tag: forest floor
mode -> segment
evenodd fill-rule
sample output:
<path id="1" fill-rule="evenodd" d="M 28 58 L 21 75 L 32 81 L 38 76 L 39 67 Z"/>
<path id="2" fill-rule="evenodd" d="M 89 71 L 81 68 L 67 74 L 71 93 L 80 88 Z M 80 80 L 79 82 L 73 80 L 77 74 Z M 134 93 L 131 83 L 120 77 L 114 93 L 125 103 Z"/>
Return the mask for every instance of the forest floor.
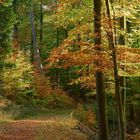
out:
<path id="1" fill-rule="evenodd" d="M 74 127 L 76 122 L 75 121 L 74 119 L 66 118 L 60 118 L 50 117 L 52 118 L 43 117 L 43 118 L 23 120 L 1 122 L 0 125 L 0 140 L 87 140 L 87 137 L 82 133 L 72 128 Z"/>
<path id="2" fill-rule="evenodd" d="M 0 120 L 0 140 L 88 140 L 87 136 L 83 133 L 75 128 L 76 124 L 77 124 L 77 120 L 72 117 L 71 114 L 72 110 L 66 109 L 68 110 L 49 110 L 42 114 L 38 114 L 34 116 L 28 116 L 24 118 L 19 118 L 16 120 L 11 119 L 7 120 Z M 125 140 L 140 140 L 140 128 L 137 133 L 129 135 L 127 133 L 127 139 Z M 113 137 L 109 139 L 112 140 L 117 140 L 117 138 Z"/>
<path id="3" fill-rule="evenodd" d="M 73 128 L 75 125 L 75 120 L 71 119 L 53 118 L 47 118 L 43 117 L 45 118 L 30 120 L 22 120 L 12 121 L 0 122 L 0 140 L 88 140 L 88 138 L 82 133 Z M 127 139 L 125 140 L 140 140 L 140 133 L 136 135 L 127 135 Z M 118 139 L 114 138 L 110 140 L 116 140 Z"/>

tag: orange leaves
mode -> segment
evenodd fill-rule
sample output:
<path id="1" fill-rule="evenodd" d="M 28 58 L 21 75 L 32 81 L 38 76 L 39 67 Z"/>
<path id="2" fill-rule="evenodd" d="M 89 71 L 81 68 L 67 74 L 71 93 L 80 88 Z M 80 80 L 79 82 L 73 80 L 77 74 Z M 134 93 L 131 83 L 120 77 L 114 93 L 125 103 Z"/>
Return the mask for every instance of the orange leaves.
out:
<path id="1" fill-rule="evenodd" d="M 120 70 L 119 75 L 134 76 L 136 76 L 140 75 L 140 69 L 139 71 L 140 67 L 140 49 L 136 48 L 131 48 L 123 46 L 119 46 L 117 47 L 118 55 L 119 66 Z"/>
<path id="2" fill-rule="evenodd" d="M 60 0 L 59 7 L 64 7 L 73 5 L 81 3 L 81 0 Z"/>
<path id="3" fill-rule="evenodd" d="M 140 63 L 140 49 L 136 48 L 131 48 L 123 46 L 119 46 L 117 47 L 118 55 L 118 60 L 122 62 L 126 61 L 126 63 Z"/>
<path id="4" fill-rule="evenodd" d="M 119 54 L 118 55 L 118 60 L 122 61 L 122 62 L 126 61 L 128 63 L 139 63 L 140 61 L 140 54 L 137 54 L 132 52 L 126 51 L 127 52 L 123 52 Z"/>
<path id="5" fill-rule="evenodd" d="M 104 46 L 96 46 L 91 42 L 82 40 L 78 42 L 79 41 L 74 41 L 68 38 L 59 46 L 61 47 L 56 48 L 52 51 L 50 56 L 47 60 L 48 64 L 46 68 L 56 67 L 59 68 L 78 67 L 80 67 L 80 71 L 74 71 L 81 76 L 78 77 L 80 78 L 75 79 L 70 83 L 73 84 L 80 84 L 82 87 L 95 88 L 95 82 L 94 75 L 95 71 L 102 71 L 100 70 L 107 72 L 112 71 L 113 66 L 112 62 L 112 58 L 110 54 L 110 50 Z M 140 49 L 129 48 L 124 46 L 117 46 L 117 55 L 119 70 L 119 75 L 132 75 L 134 72 L 137 76 L 138 75 L 140 74 L 139 70 L 140 66 L 139 64 L 140 60 Z M 87 66 L 91 68 L 87 68 L 88 70 L 83 69 Z M 125 64 L 126 72 L 124 72 L 124 71 L 124 66 Z M 96 50 L 101 50 L 99 51 Z"/>
<path id="6" fill-rule="evenodd" d="M 93 64 L 95 61 L 100 60 L 98 61 L 103 62 L 104 66 L 106 65 L 106 61 L 109 61 L 111 60 L 107 58 L 109 58 L 105 51 L 101 51 L 101 53 L 100 55 L 95 52 L 93 44 L 91 43 L 86 42 L 82 41 L 78 42 L 74 42 L 68 41 L 67 43 L 67 40 L 58 48 L 56 48 L 52 51 L 50 56 L 48 60 L 49 61 L 49 65 L 52 66 L 52 64 L 56 66 L 61 67 L 81 66 L 84 65 L 89 64 Z M 73 50 L 76 45 L 80 46 L 79 47 L 79 49 L 75 51 L 73 51 Z M 107 62 L 109 63 L 111 62 Z"/>
<path id="7" fill-rule="evenodd" d="M 72 80 L 71 84 L 70 82 L 71 85 L 76 84 L 74 85 L 80 84 L 82 88 L 83 87 L 90 88 L 91 89 L 95 88 L 96 84 L 95 86 L 95 81 L 94 74 L 88 75 L 90 74 L 86 75 L 85 76 L 82 72 L 83 75 L 80 77 L 76 79 Z"/>
<path id="8" fill-rule="evenodd" d="M 39 71 L 34 71 L 34 77 L 33 86 L 35 87 L 37 94 L 37 95 L 39 98 L 43 98 L 47 96 L 51 93 L 52 90 L 49 78 L 43 76 L 39 73 L 37 72 Z"/>
<path id="9" fill-rule="evenodd" d="M 89 37 L 89 35 L 93 29 L 93 24 L 91 23 L 84 23 L 86 24 L 78 25 L 73 29 L 69 32 L 69 39 L 72 40 L 77 39 L 77 34 L 80 34 L 80 36 L 82 39 L 83 40 L 88 37 Z"/>

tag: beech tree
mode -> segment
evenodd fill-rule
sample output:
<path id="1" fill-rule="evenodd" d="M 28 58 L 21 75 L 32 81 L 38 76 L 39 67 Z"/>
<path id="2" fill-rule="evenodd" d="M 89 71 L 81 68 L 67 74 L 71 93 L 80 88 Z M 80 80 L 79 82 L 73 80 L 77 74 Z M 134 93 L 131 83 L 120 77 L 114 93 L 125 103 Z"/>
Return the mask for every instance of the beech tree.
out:
<path id="1" fill-rule="evenodd" d="M 118 123 L 119 127 L 118 125 L 119 129 L 119 139 L 121 140 L 125 140 L 125 132 L 124 117 L 122 103 L 120 88 L 120 84 L 118 71 L 117 58 L 115 44 L 113 29 L 112 19 L 111 16 L 110 11 L 109 0 L 104 1 L 106 2 L 107 14 L 109 20 L 108 22 L 110 30 L 110 32 L 108 32 L 108 34 L 109 44 L 112 51 L 112 59 L 114 67 L 114 71 L 115 87 L 116 100 L 117 106 Z"/>
<path id="2" fill-rule="evenodd" d="M 136 103 L 139 108 L 139 93 L 140 59 L 139 38 L 140 34 L 139 21 L 140 0 L 134 0 L 133 4 L 131 0 L 103 0 L 47 0 L 49 1 L 41 0 L 9 0 L 7 1 L 0 1 L 0 14 L 2 18 L 0 20 L 0 73 L 1 95 L 18 104 L 22 104 L 25 98 L 31 99 L 30 102 L 34 105 L 42 105 L 46 108 L 52 107 L 64 107 L 71 104 L 75 107 L 79 103 L 85 107 L 84 114 L 92 106 L 94 106 L 93 113 L 90 117 L 90 113 L 82 116 L 89 118 L 94 116 L 97 120 L 98 131 L 96 131 L 99 140 L 105 140 L 109 139 L 113 132 L 112 127 L 114 128 L 114 139 L 125 140 L 128 132 L 126 124 L 129 126 L 128 116 L 128 112 L 131 112 L 130 119 L 134 121 L 137 115 L 135 109 Z M 84 121 L 85 128 L 93 129 L 95 122 L 88 126 Z M 131 110 L 129 111 L 128 106 L 131 106 Z M 126 86 L 126 78 L 127 80 L 127 89 Z M 108 102 L 106 104 L 106 97 Z"/>
<path id="3" fill-rule="evenodd" d="M 138 57 L 138 52 L 130 48 L 126 48 L 126 46 L 122 45 L 118 45 L 118 41 L 120 36 L 120 30 L 113 24 L 113 16 L 118 16 L 114 18 L 116 18 L 121 16 L 122 17 L 124 12 L 125 13 L 129 15 L 126 16 L 131 17 L 133 12 L 127 13 L 127 7 L 132 3 L 130 2 L 126 3 L 126 8 L 122 9 L 123 12 L 119 13 L 120 7 L 121 7 L 119 2 L 113 1 L 111 1 L 115 3 L 111 4 L 108 4 L 113 8 L 110 10 L 111 16 L 109 22 L 103 16 L 102 21 L 103 26 L 104 30 L 103 33 L 104 35 L 106 31 L 109 42 L 109 45 L 107 44 L 106 37 L 102 35 L 103 43 L 104 47 L 102 53 L 103 53 L 102 58 L 102 60 L 99 54 L 96 55 L 97 48 L 93 48 L 90 46 L 94 46 L 92 41 L 90 41 L 94 38 L 96 38 L 96 34 L 91 33 L 93 29 L 92 26 L 92 22 L 90 21 L 90 17 L 91 13 L 89 12 L 88 16 L 86 15 L 80 20 L 82 21 L 76 22 L 81 18 L 77 18 L 75 15 L 75 21 L 73 17 L 69 16 L 69 9 L 70 7 L 71 9 L 71 14 L 73 12 L 76 4 L 80 2 L 77 1 L 75 3 L 71 2 L 69 2 L 65 4 L 60 6 L 59 11 L 60 12 L 56 14 L 57 18 L 56 20 L 57 26 L 67 27 L 72 24 L 71 23 L 75 26 L 74 27 L 68 31 L 68 37 L 62 42 L 58 48 L 56 48 L 51 52 L 49 60 L 50 62 L 50 67 L 56 67 L 58 68 L 63 67 L 67 68 L 68 67 L 79 67 L 80 75 L 80 76 L 82 76 L 75 80 L 75 78 L 72 83 L 73 84 L 79 84 L 79 83 L 83 86 L 88 87 L 91 89 L 95 88 L 95 76 L 94 79 L 91 75 L 91 74 L 96 71 L 96 67 L 93 63 L 93 61 L 95 62 L 99 61 L 103 63 L 101 68 L 103 72 L 107 75 L 107 71 L 109 71 L 110 75 L 113 76 L 111 72 L 114 64 L 115 68 L 115 72 L 117 69 L 117 78 L 116 76 L 114 77 L 117 82 L 119 89 L 116 89 L 119 91 L 119 95 L 117 95 L 119 99 L 119 103 L 116 105 L 120 104 L 120 111 L 122 111 L 120 114 L 122 113 L 121 118 L 123 122 L 123 115 L 124 111 L 120 91 L 121 90 L 120 85 L 120 80 L 119 83 L 120 77 L 126 75 L 124 76 L 132 75 L 132 73 L 130 73 L 130 68 L 131 70 L 133 69 L 133 74 L 137 75 L 138 73 L 138 68 L 134 73 L 134 69 L 130 65 L 127 68 L 125 72 L 122 68 L 122 62 L 126 61 L 126 66 L 127 64 L 132 62 L 132 56 L 131 59 L 126 55 L 130 54 L 134 56 L 134 52 Z M 85 6 L 85 1 L 81 1 L 82 9 L 84 6 L 90 9 L 90 5 L 89 8 L 88 5 Z M 110 46 L 112 40 L 115 48 L 114 52 L 111 45 Z M 80 41 L 77 40 L 77 34 L 80 34 Z M 112 62 L 112 53 L 114 56 L 114 53 L 115 53 L 114 59 Z M 66 4 L 73 5 L 68 8 Z M 80 46 L 80 48 L 76 49 L 74 47 L 76 46 Z M 119 134 L 124 133 L 121 131 L 119 131 Z M 67 7 L 67 13 L 64 9 Z M 135 61 L 136 63 L 136 59 L 133 59 L 133 63 Z M 115 30 L 117 30 L 117 33 L 114 33 Z M 125 55 L 127 58 L 126 60 L 124 57 Z M 111 35 L 111 34 L 113 34 L 113 39 Z M 139 61 L 137 56 L 137 62 Z M 84 17 L 89 17 L 87 21 L 87 18 Z M 117 24 L 118 26 L 118 22 L 115 21 Z M 114 14 L 112 17 L 112 13 L 114 13 Z M 64 16 L 67 15 L 67 18 Z M 81 26 L 78 24 L 79 22 Z M 135 66 L 137 65 L 135 62 Z M 123 123 L 119 123 L 120 125 Z M 108 31 L 113 30 L 110 32 Z M 61 16 L 61 21 L 60 19 Z M 88 64 L 88 69 L 87 67 Z"/>
<path id="4" fill-rule="evenodd" d="M 104 80 L 104 74 L 102 70 L 98 70 L 95 72 L 96 82 L 96 86 L 97 102 L 98 117 L 99 135 L 99 140 L 107 140 L 108 138 L 107 126 L 106 109 L 105 89 Z M 93 1 L 94 3 L 94 34 L 96 35 L 95 38 L 95 50 L 98 56 L 102 57 L 102 52 L 101 35 L 101 4 L 102 6 L 101 0 L 95 0 Z M 101 60 L 96 60 L 98 61 L 95 61 L 97 67 L 101 67 L 102 66 L 102 62 L 99 61 Z"/>

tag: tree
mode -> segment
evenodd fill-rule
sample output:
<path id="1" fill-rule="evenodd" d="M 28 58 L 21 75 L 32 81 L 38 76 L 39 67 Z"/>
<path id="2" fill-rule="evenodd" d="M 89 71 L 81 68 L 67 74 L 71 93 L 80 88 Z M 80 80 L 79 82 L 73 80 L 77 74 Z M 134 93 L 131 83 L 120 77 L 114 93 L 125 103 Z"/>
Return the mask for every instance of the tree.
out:
<path id="1" fill-rule="evenodd" d="M 114 9 L 110 11 L 109 3 L 108 5 L 108 12 L 107 20 L 105 16 L 102 19 L 102 26 L 103 30 L 102 37 L 102 48 L 93 47 L 94 45 L 93 38 L 97 38 L 95 37 L 100 35 L 93 33 L 94 28 L 93 27 L 93 22 L 91 17 L 93 16 L 91 11 L 91 4 L 89 1 L 82 0 L 84 1 L 69 1 L 61 0 L 58 6 L 58 12 L 52 17 L 56 18 L 52 20 L 55 22 L 57 28 L 66 28 L 68 32 L 67 38 L 63 42 L 59 41 L 59 46 L 51 51 L 50 56 L 48 60 L 50 62 L 47 66 L 51 68 L 65 68 L 64 71 L 68 68 L 73 68 L 75 73 L 77 74 L 77 78 L 73 79 L 72 84 L 78 84 L 82 87 L 85 87 L 93 91 L 90 95 L 94 95 L 95 83 L 95 77 L 93 77 L 93 73 L 98 70 L 104 72 L 106 80 L 105 83 L 106 86 L 109 82 L 113 85 L 111 88 L 111 96 L 114 97 L 114 92 L 116 92 L 117 107 L 119 128 L 120 128 L 124 131 L 119 130 L 119 135 L 125 135 L 125 131 L 123 126 L 124 124 L 123 106 L 121 98 L 120 89 L 121 91 L 120 82 L 120 76 L 130 76 L 139 75 L 139 49 L 131 49 L 133 40 L 132 33 L 126 40 L 132 43 L 129 47 L 122 45 L 118 45 L 119 35 L 120 37 L 120 30 L 117 28 L 120 26 L 116 20 L 114 21 L 111 14 L 113 13 L 114 19 L 118 17 L 122 17 L 124 13 L 130 18 L 133 15 L 134 9 L 128 9 L 132 6 L 132 2 L 125 3 L 126 8 L 121 8 L 120 3 L 115 1 L 111 5 Z M 126 70 L 125 73 L 122 67 L 124 65 L 124 61 L 126 61 Z M 97 62 L 101 62 L 101 67 L 97 69 Z M 86 9 L 87 12 L 84 15 L 83 11 Z M 106 32 L 107 33 L 108 43 L 106 37 Z M 112 71 L 114 71 L 115 76 L 114 76 Z M 112 23 L 115 22 L 116 26 Z M 98 48 L 100 51 L 97 53 Z M 87 5 L 88 1 L 90 4 Z M 102 8 L 104 11 L 105 7 Z M 80 40 L 77 38 L 80 37 Z M 115 84 L 116 90 L 114 87 Z M 117 32 L 113 31 L 117 30 Z M 57 75 L 60 76 L 60 74 Z"/>
<path id="2" fill-rule="evenodd" d="M 124 115 L 122 105 L 122 101 L 121 97 L 120 86 L 119 75 L 118 71 L 117 58 L 116 49 L 114 37 L 113 28 L 112 20 L 110 12 L 109 0 L 105 0 L 106 6 L 107 11 L 108 23 L 110 30 L 108 33 L 108 35 L 109 45 L 112 51 L 112 59 L 114 67 L 113 66 L 114 71 L 115 87 L 116 100 L 117 106 L 117 112 L 119 132 L 119 139 L 121 140 L 125 140 L 125 132 Z"/>
<path id="3" fill-rule="evenodd" d="M 3 93 L 3 91 L 2 91 L 4 86 L 2 81 L 4 77 L 3 76 L 3 69 L 5 66 L 6 65 L 4 61 L 6 55 L 10 52 L 11 52 L 11 47 L 10 47 L 12 43 L 12 39 L 10 35 L 12 34 L 12 31 L 13 25 L 15 22 L 15 18 L 11 5 L 11 1 L 4 1 L 2 2 L 1 0 L 0 7 L 0 13 L 1 17 L 0 22 L 0 32 L 1 30 L 0 37 L 0 53 L 1 51 L 0 56 L 0 79 L 1 93 Z"/>
<path id="4" fill-rule="evenodd" d="M 30 13 L 30 20 L 32 32 L 33 46 L 33 48 L 34 52 L 33 50 L 34 61 L 35 67 L 38 72 L 42 75 L 44 75 L 43 68 L 41 61 L 41 59 L 39 49 L 37 45 L 37 40 L 35 27 L 33 10 L 33 6 L 31 6 Z"/>
<path id="5" fill-rule="evenodd" d="M 121 89 L 120 93 L 121 91 L 122 101 L 122 105 L 123 107 L 122 106 L 123 111 L 124 123 L 124 139 L 126 139 L 126 134 L 125 136 L 126 130 L 126 113 L 125 115 L 126 109 L 126 77 L 125 75 L 120 77 L 120 83 Z M 124 16 L 120 17 L 119 21 L 120 25 L 120 30 L 124 33 L 120 35 L 119 40 L 119 45 L 121 45 L 125 46 L 126 44 L 126 38 L 125 40 L 126 36 L 125 38 L 126 30 L 126 18 L 127 17 Z M 125 57 L 123 70 L 125 73 L 126 69 L 126 59 Z M 123 9 L 124 5 L 124 1 L 120 1 L 123 3 L 120 3 L 120 4 Z"/>
<path id="6" fill-rule="evenodd" d="M 43 0 L 41 0 L 40 5 L 40 42 L 42 42 L 43 36 Z"/>
<path id="7" fill-rule="evenodd" d="M 106 109 L 105 90 L 104 79 L 104 75 L 102 70 L 97 70 L 95 75 L 96 79 L 96 89 L 97 99 L 98 113 L 99 135 L 99 140 L 107 140 L 108 138 L 107 126 Z M 101 37 L 101 0 L 94 0 L 94 32 L 95 36 L 96 34 L 98 35 L 96 36 L 95 37 L 95 48 L 97 55 L 98 55 L 102 56 L 102 52 Z M 97 67 L 101 67 L 102 66 L 102 62 L 98 62 L 100 61 L 98 60 L 94 63 L 96 63 Z"/>

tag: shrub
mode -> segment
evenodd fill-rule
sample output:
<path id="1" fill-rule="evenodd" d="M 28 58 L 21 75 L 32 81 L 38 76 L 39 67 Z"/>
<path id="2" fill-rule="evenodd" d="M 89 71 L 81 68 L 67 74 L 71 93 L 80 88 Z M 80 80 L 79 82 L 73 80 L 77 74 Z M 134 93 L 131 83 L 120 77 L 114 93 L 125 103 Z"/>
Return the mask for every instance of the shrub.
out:
<path id="1" fill-rule="evenodd" d="M 12 53 L 6 56 L 5 59 L 5 67 L 3 69 L 3 73 L 0 78 L 2 79 L 2 83 L 1 87 L 3 87 L 4 95 L 4 96 L 13 101 L 16 102 L 17 99 L 18 101 L 17 97 L 24 95 L 26 96 L 27 90 L 31 89 L 31 86 L 33 78 L 33 68 L 31 63 L 30 62 L 28 54 L 26 54 L 22 51 L 18 51 L 16 54 L 16 56 L 15 58 L 13 53 Z"/>
<path id="2" fill-rule="evenodd" d="M 95 114 L 91 108 L 87 108 L 80 104 L 78 104 L 78 106 L 75 112 L 74 111 L 74 115 L 76 118 L 77 119 L 81 122 L 85 124 L 87 126 L 91 128 L 95 125 L 96 121 L 96 117 Z"/>

